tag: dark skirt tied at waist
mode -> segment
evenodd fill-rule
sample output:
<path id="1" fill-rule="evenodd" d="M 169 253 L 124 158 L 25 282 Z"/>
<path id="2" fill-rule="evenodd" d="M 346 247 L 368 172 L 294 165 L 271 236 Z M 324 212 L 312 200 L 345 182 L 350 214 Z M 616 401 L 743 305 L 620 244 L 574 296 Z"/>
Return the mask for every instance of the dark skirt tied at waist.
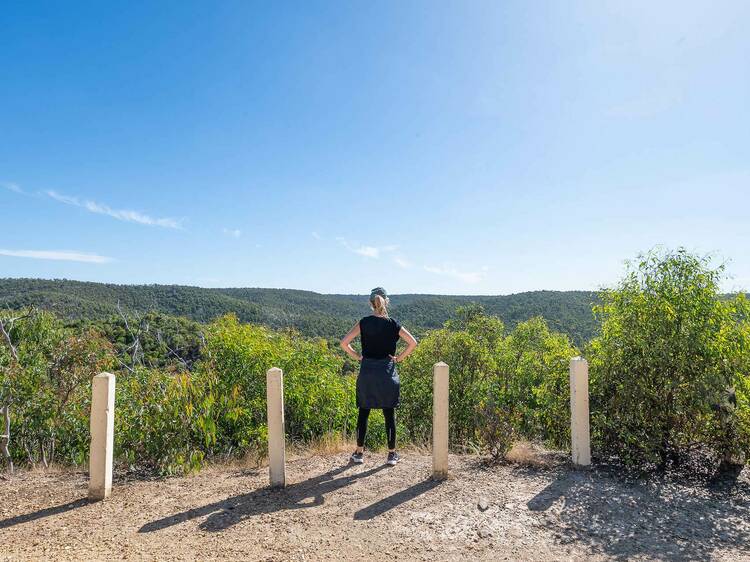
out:
<path id="1" fill-rule="evenodd" d="M 356 387 L 357 393 L 357 406 L 360 408 L 377 409 L 398 407 L 400 398 L 400 381 L 395 362 L 389 357 L 382 359 L 363 358 L 360 365 L 360 369 Z"/>

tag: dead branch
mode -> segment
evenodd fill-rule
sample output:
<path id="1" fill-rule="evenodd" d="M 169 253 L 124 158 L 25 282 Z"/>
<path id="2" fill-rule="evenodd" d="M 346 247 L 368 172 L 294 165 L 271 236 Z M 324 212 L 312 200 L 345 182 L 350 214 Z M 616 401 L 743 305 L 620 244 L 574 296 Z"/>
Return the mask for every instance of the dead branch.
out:
<path id="1" fill-rule="evenodd" d="M 13 344 L 9 332 L 12 327 L 12 322 L 10 329 L 6 329 L 4 321 L 0 317 L 0 330 L 6 342 L 15 361 L 19 361 L 17 350 Z"/>
<path id="2" fill-rule="evenodd" d="M 120 365 L 122 367 L 128 370 L 129 372 L 133 373 L 136 371 L 129 365 L 128 365 L 118 357 L 116 355 L 116 359 Z"/>
<path id="3" fill-rule="evenodd" d="M 18 352 L 12 341 L 10 334 L 16 321 L 22 320 L 30 317 L 35 313 L 35 308 L 31 307 L 22 315 L 3 320 L 0 316 L 0 330 L 8 346 L 15 361 L 19 361 Z"/>
<path id="4" fill-rule="evenodd" d="M 117 309 L 119 314 L 124 323 L 126 330 L 134 342 L 124 350 L 131 354 L 131 366 L 129 369 L 132 373 L 139 362 L 138 356 L 139 352 L 143 347 L 140 340 L 143 329 L 142 323 L 137 313 L 133 313 L 138 321 L 138 332 L 134 331 L 121 307 L 120 303 L 118 300 Z M 140 361 L 141 365 L 144 362 Z"/>
<path id="5" fill-rule="evenodd" d="M 5 457 L 8 465 L 8 470 L 12 475 L 14 471 L 14 468 L 11 455 L 9 451 L 10 433 L 10 406 L 6 403 L 0 411 L 2 411 L 4 422 L 4 433 L 0 437 L 0 449 Z"/>
<path id="6" fill-rule="evenodd" d="M 179 361 L 181 362 L 186 369 L 190 369 L 190 366 L 187 361 L 171 348 L 167 342 L 163 339 L 161 330 L 157 330 L 157 341 L 165 346 L 169 352 L 171 354 Z"/>

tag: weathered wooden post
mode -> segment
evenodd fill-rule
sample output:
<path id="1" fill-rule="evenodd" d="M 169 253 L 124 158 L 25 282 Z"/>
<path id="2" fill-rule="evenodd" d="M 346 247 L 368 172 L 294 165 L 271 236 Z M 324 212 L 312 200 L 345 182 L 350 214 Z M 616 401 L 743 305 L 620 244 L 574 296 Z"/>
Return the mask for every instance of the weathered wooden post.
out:
<path id="1" fill-rule="evenodd" d="M 283 383 L 283 371 L 278 368 L 272 368 L 267 371 L 267 407 L 268 429 L 268 442 L 270 485 L 274 487 L 285 487 L 285 435 L 284 412 Z"/>
<path id="2" fill-rule="evenodd" d="M 112 484 L 114 428 L 115 400 L 115 375 L 110 373 L 101 373 L 92 378 L 92 397 L 90 419 L 90 430 L 91 436 L 89 460 L 89 500 L 102 500 L 110 496 Z"/>
<path id="3" fill-rule="evenodd" d="M 437 362 L 433 368 L 433 478 L 438 480 L 447 478 L 448 474 L 449 417 L 449 366 L 443 362 Z"/>
<path id="4" fill-rule="evenodd" d="M 571 420 L 571 446 L 572 462 L 579 466 L 589 466 L 591 462 L 590 441 L 589 409 L 588 364 L 584 358 L 576 357 L 570 360 L 570 398 Z"/>

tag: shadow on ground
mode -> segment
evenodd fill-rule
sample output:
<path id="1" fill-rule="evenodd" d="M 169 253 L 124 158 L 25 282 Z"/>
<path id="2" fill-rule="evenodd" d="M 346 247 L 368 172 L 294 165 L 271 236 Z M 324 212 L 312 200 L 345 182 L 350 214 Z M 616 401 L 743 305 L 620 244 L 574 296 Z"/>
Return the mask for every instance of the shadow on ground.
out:
<path id="1" fill-rule="evenodd" d="M 366 471 L 340 476 L 354 466 L 350 464 L 332 470 L 319 476 L 277 490 L 265 488 L 169 516 L 149 523 L 139 529 L 138 533 L 147 533 L 161 530 L 200 517 L 207 517 L 199 526 L 203 530 L 215 532 L 223 530 L 239 523 L 249 517 L 286 510 L 301 509 L 319 506 L 324 503 L 324 496 L 385 469 L 386 465 L 375 467 Z M 440 483 L 429 480 L 413 486 L 375 503 L 355 513 L 355 520 L 371 519 L 433 488 Z"/>
<path id="2" fill-rule="evenodd" d="M 88 498 L 81 498 L 71 502 L 43 509 L 33 512 L 5 519 L 0 521 L 0 529 L 11 527 L 16 525 L 33 521 L 47 517 L 61 514 L 66 512 L 89 504 Z"/>
<path id="3" fill-rule="evenodd" d="M 354 520 L 367 520 L 372 519 L 440 485 L 442 482 L 430 479 L 418 483 L 397 493 L 378 501 L 356 512 L 354 516 Z"/>
<path id="4" fill-rule="evenodd" d="M 702 486 L 686 486 L 668 478 L 626 482 L 612 474 L 561 469 L 554 480 L 527 503 L 527 509 L 540 515 L 556 506 L 560 517 L 545 517 L 543 524 L 564 543 L 577 542 L 588 544 L 593 551 L 624 560 L 637 556 L 667 560 L 704 560 L 713 558 L 721 551 L 728 550 L 740 555 L 750 554 L 750 483 L 738 480 L 739 473 L 718 475 Z"/>

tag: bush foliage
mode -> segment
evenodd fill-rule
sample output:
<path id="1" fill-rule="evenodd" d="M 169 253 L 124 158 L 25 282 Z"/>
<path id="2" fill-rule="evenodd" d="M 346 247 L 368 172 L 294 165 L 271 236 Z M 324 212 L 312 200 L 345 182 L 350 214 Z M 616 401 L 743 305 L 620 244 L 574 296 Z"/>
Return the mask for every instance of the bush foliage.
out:
<path id="1" fill-rule="evenodd" d="M 552 333 L 543 319 L 535 318 L 522 323 L 508 334 L 499 319 L 485 315 L 480 307 L 470 307 L 458 310 L 457 318 L 446 323 L 445 327 L 429 334 L 402 367 L 402 406 L 400 415 L 407 437 L 413 441 L 427 442 L 431 431 L 432 378 L 430 369 L 435 361 L 444 361 L 450 366 L 450 442 L 455 450 L 475 450 L 483 448 L 494 456 L 502 456 L 510 447 L 515 436 L 544 441 L 552 446 L 564 446 L 569 434 L 569 412 L 568 361 L 578 353 L 566 336 Z"/>
<path id="2" fill-rule="evenodd" d="M 718 289 L 723 268 L 711 269 L 709 261 L 681 250 L 676 252 L 652 253 L 631 266 L 619 286 L 602 294 L 602 304 L 594 309 L 601 321 L 601 335 L 590 344 L 592 406 L 595 450 L 601 453 L 611 453 L 629 463 L 643 465 L 654 463 L 664 468 L 670 461 L 679 461 L 679 453 L 700 446 L 710 449 L 728 460 L 749 449 L 750 437 L 746 428 L 750 341 L 749 306 L 743 294 L 729 301 L 720 298 Z"/>
<path id="3" fill-rule="evenodd" d="M 230 314 L 205 324 L 155 313 L 117 317 L 106 321 L 76 321 L 70 324 L 49 312 L 29 309 L 0 312 L 0 405 L 9 404 L 12 418 L 11 456 L 19 464 L 85 464 L 88 454 L 91 377 L 109 369 L 117 374 L 115 457 L 122 466 L 168 475 L 196 470 L 207 460 L 265 454 L 267 431 L 265 393 L 266 370 L 273 365 L 284 370 L 287 439 L 304 443 L 329 436 L 352 437 L 356 422 L 354 365 L 323 339 L 312 339 L 290 329 L 278 330 L 242 322 Z M 680 251 L 649 254 L 630 266 L 619 286 L 601 292 L 595 311 L 600 334 L 583 349 L 589 359 L 593 448 L 596 455 L 612 456 L 633 465 L 665 467 L 695 449 L 714 452 L 716 459 L 734 463 L 750 452 L 750 305 L 742 295 L 728 300 L 718 293 L 722 269 L 712 269 L 708 260 Z M 569 447 L 569 360 L 580 353 L 568 336 L 553 331 L 541 316 L 510 324 L 512 329 L 477 305 L 461 306 L 442 327 L 426 333 L 413 355 L 401 364 L 402 404 L 397 417 L 400 442 L 429 443 L 432 425 L 432 366 L 439 360 L 450 365 L 450 444 L 455 451 L 482 451 L 500 459 L 519 437 L 562 449 Z M 368 447 L 383 443 L 383 416 L 373 415 Z"/>

